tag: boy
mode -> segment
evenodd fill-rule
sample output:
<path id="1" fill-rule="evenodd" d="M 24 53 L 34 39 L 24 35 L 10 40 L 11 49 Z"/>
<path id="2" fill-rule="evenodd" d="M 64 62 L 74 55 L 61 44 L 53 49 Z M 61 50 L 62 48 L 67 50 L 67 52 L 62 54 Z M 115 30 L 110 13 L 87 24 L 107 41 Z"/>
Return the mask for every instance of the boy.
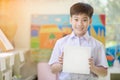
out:
<path id="1" fill-rule="evenodd" d="M 88 27 L 92 22 L 92 16 L 94 11 L 93 10 L 92 6 L 91 6 L 88 4 L 79 2 L 79 3 L 74 4 L 70 9 L 70 22 L 72 26 L 73 31 L 72 32 L 72 33 L 58 40 L 57 41 L 53 50 L 49 63 L 51 67 L 52 72 L 58 74 L 58 79 L 61 80 L 97 80 L 98 78 L 98 76 L 103 76 L 103 77 L 107 75 L 107 68 L 108 66 L 105 54 L 104 46 L 99 41 L 95 39 L 91 36 L 89 35 L 87 29 L 88 31 Z M 90 70 L 90 74 L 82 74 L 72 73 L 68 73 L 62 72 L 63 61 L 64 49 L 64 48 L 66 44 L 69 45 L 67 44 L 74 46 L 74 45 L 76 46 L 77 45 L 86 47 L 90 46 L 92 49 L 91 58 L 89 60 Z M 81 55 L 82 57 L 82 54 Z M 73 64 L 74 66 L 74 63 Z"/>

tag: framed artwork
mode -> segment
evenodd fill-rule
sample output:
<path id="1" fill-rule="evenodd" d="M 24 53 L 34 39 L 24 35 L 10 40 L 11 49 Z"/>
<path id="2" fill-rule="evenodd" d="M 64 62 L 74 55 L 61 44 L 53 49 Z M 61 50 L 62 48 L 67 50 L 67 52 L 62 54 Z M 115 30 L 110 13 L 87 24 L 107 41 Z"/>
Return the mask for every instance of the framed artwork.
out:
<path id="1" fill-rule="evenodd" d="M 36 60 L 34 61 L 48 61 L 50 57 L 52 50 L 55 44 L 56 40 L 66 35 L 71 33 L 72 31 L 71 24 L 69 23 L 70 17 L 69 15 L 44 15 L 34 14 L 33 16 L 32 14 L 31 23 L 31 47 L 33 55 L 32 57 Z M 88 31 L 90 35 L 91 35 L 100 41 L 104 44 L 105 44 L 105 16 L 106 15 L 102 14 L 100 15 L 93 15 L 93 20 L 92 25 L 89 26 Z"/>

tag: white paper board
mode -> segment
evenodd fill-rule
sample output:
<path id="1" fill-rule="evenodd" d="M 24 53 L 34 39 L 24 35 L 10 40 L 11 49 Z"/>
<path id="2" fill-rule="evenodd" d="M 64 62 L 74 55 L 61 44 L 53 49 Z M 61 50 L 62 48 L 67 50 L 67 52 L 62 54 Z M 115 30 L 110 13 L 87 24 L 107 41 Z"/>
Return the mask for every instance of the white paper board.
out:
<path id="1" fill-rule="evenodd" d="M 85 74 L 89 74 L 90 73 L 89 64 L 89 60 L 88 59 L 90 58 L 91 52 L 91 48 L 90 47 L 86 47 L 74 46 L 66 46 L 64 49 L 63 64 L 63 72 L 76 73 Z"/>

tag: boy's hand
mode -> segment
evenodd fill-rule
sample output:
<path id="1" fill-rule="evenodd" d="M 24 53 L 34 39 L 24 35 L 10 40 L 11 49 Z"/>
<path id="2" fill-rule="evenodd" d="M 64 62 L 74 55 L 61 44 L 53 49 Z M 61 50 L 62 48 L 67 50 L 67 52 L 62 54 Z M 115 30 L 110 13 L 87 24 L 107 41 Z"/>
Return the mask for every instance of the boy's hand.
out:
<path id="1" fill-rule="evenodd" d="M 62 66 L 63 64 L 63 57 L 64 53 L 63 52 L 61 56 L 59 56 L 59 62 Z"/>
<path id="2" fill-rule="evenodd" d="M 60 72 L 62 69 L 62 65 L 58 63 L 54 63 L 51 67 L 52 73 L 56 74 Z"/>
<path id="3" fill-rule="evenodd" d="M 54 63 L 51 67 L 52 73 L 56 73 L 55 74 L 60 72 L 61 71 L 62 71 L 63 59 L 63 54 L 64 54 L 63 52 L 61 56 L 59 56 L 59 62 L 58 63 Z"/>
<path id="4" fill-rule="evenodd" d="M 89 61 L 90 69 L 93 73 L 95 67 L 93 59 L 94 58 L 90 58 Z"/>
<path id="5" fill-rule="evenodd" d="M 90 70 L 94 73 L 99 76 L 105 77 L 107 74 L 107 68 L 105 68 L 102 66 L 95 66 L 93 59 L 94 58 L 90 58 L 89 60 Z"/>

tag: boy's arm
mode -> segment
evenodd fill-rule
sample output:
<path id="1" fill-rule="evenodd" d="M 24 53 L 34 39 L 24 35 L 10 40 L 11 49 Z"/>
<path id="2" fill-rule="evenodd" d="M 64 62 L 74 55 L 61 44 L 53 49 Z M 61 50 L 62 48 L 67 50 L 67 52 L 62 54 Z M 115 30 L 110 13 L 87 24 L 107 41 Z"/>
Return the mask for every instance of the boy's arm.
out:
<path id="1" fill-rule="evenodd" d="M 60 48 L 60 44 L 58 40 L 57 40 L 52 52 L 50 59 L 48 63 L 50 66 L 51 72 L 53 73 L 57 73 L 59 71 L 60 67 L 59 63 L 58 65 L 59 61 L 58 59 L 59 59 L 60 52 L 61 54 Z"/>
<path id="2" fill-rule="evenodd" d="M 98 75 L 99 76 L 105 77 L 107 74 L 107 68 L 105 68 L 101 66 L 98 66 L 100 67 L 95 66 L 92 71 Z"/>
<path id="3" fill-rule="evenodd" d="M 93 58 L 90 58 L 89 61 L 90 66 L 90 70 L 94 73 L 99 76 L 102 76 L 103 77 L 107 75 L 107 68 L 105 68 L 101 66 L 95 66 L 93 60 Z"/>
<path id="4" fill-rule="evenodd" d="M 59 62 L 52 64 L 51 67 L 52 73 L 56 73 L 54 74 L 61 72 L 62 71 L 63 63 L 63 54 L 64 54 L 63 52 L 61 56 L 59 56 L 59 61 L 58 59 Z"/>
<path id="5" fill-rule="evenodd" d="M 98 76 L 105 77 L 107 75 L 107 71 L 108 65 L 105 53 L 105 48 L 103 44 L 100 44 L 97 49 L 96 55 L 97 53 L 96 60 L 93 60 L 93 58 L 90 58 L 89 62 L 90 60 L 90 70 Z M 95 61 L 95 62 L 94 63 L 94 61 Z"/>

